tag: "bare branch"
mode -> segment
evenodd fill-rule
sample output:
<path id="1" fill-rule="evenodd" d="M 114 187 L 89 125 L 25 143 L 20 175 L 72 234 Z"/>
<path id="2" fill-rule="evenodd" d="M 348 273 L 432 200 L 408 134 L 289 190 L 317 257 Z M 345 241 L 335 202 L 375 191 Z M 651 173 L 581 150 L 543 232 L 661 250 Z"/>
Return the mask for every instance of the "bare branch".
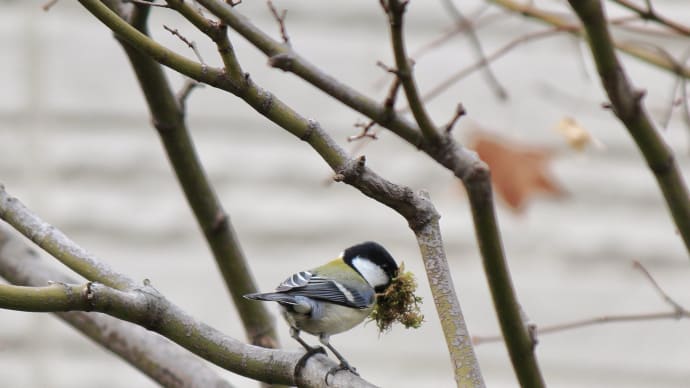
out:
<path id="1" fill-rule="evenodd" d="M 588 42 L 603 86 L 608 96 L 615 114 L 624 125 L 644 156 L 647 164 L 657 180 L 660 189 L 663 194 L 670 213 L 685 244 L 686 250 L 690 253 L 690 193 L 671 149 L 657 131 L 642 102 L 644 92 L 634 88 L 616 54 L 615 45 L 610 34 L 601 1 L 582 2 L 575 0 L 568 1 L 582 22 L 588 37 Z M 677 63 L 673 63 L 674 70 L 680 74 Z"/>
<path id="2" fill-rule="evenodd" d="M 42 6 L 43 11 L 48 11 L 59 1 L 57 0 L 49 0 L 43 5 Z"/>
<path id="3" fill-rule="evenodd" d="M 191 386 L 208 386 L 230 388 L 229 384 L 224 380 L 203 361 L 165 338 L 154 334 L 142 328 L 106 315 L 81 312 L 56 313 L 55 315 L 97 343 L 120 357 L 163 386 L 179 388 Z M 13 284 L 27 286 L 45 286 L 50 280 L 65 283 L 76 284 L 76 280 L 48 265 L 39 255 L 14 233 L 0 225 L 0 276 Z"/>
<path id="4" fill-rule="evenodd" d="M 434 144 L 440 142 L 440 135 L 427 112 L 419 93 L 413 74 L 412 63 L 407 54 L 407 50 L 405 45 L 403 29 L 403 16 L 406 10 L 407 1 L 395 0 L 391 0 L 387 2 L 382 1 L 381 3 L 388 14 L 391 34 L 391 40 L 396 63 L 397 70 L 396 74 L 400 79 L 404 91 L 407 98 L 410 109 L 421 131 L 429 143 Z"/>
<path id="5" fill-rule="evenodd" d="M 233 227 L 209 180 L 197 153 L 185 120 L 184 102 L 185 88 L 179 96 L 174 95 L 162 67 L 153 58 L 121 40 L 147 101 L 153 121 L 174 171 L 196 220 L 208 243 L 223 278 L 226 287 L 238 311 L 249 340 L 253 344 L 265 347 L 279 347 L 274 320 L 266 305 L 254 303 L 243 298 L 244 294 L 258 291 L 252 274 Z M 228 41 L 226 30 L 214 24 L 193 7 L 183 2 L 175 2 L 178 11 L 220 42 L 219 49 Z M 223 77 L 227 73 L 233 75 L 242 70 L 238 68 L 232 68 L 232 51 L 228 50 L 225 54 L 221 53 L 224 63 L 232 69 L 223 71 L 200 66 L 200 75 L 213 74 L 217 77 Z M 130 32 L 139 33 L 146 30 L 146 20 L 136 24 L 138 29 Z"/>
<path id="6" fill-rule="evenodd" d="M 483 65 L 482 67 L 488 83 L 491 88 L 499 99 L 503 100 L 507 99 L 508 95 L 506 90 L 500 83 L 489 64 L 478 36 L 472 25 L 471 21 L 466 17 L 454 3 L 452 0 L 443 0 L 443 4 L 455 20 L 458 27 L 466 31 L 468 37 L 478 59 Z"/>
<path id="7" fill-rule="evenodd" d="M 167 26 L 168 25 L 163 25 L 164 29 L 170 32 L 172 35 L 177 37 L 188 46 L 188 47 L 192 49 L 197 58 L 202 65 L 206 65 L 203 59 L 198 50 L 195 42 L 189 40 L 182 35 L 181 35 L 177 29 L 173 29 Z"/>
<path id="8" fill-rule="evenodd" d="M 650 283 L 665 302 L 671 306 L 679 317 L 688 314 L 687 310 L 669 296 L 659 285 L 650 273 L 639 261 L 635 260 L 633 263 L 633 267 L 641 271 L 644 276 Z"/>
<path id="9" fill-rule="evenodd" d="M 465 108 L 462 103 L 459 103 L 456 108 L 455 114 L 449 122 L 445 127 L 445 132 L 447 133 L 451 131 L 460 117 L 465 116 L 466 112 Z"/>
<path id="10" fill-rule="evenodd" d="M 281 36 L 284 43 L 289 46 L 290 42 L 285 25 L 285 22 L 287 14 L 287 8 L 280 12 L 274 7 L 272 0 L 267 0 L 267 5 L 275 19 L 278 24 L 279 24 Z"/>
<path id="11" fill-rule="evenodd" d="M 184 84 L 182 88 L 180 89 L 176 95 L 176 99 L 181 111 L 185 112 L 186 101 L 190 95 L 192 91 L 196 88 L 205 86 L 203 84 L 191 79 L 187 79 Z"/>
<path id="12" fill-rule="evenodd" d="M 546 326 L 535 327 L 535 334 L 540 335 L 560 332 L 569 330 L 578 329 L 601 324 L 658 320 L 673 319 L 690 319 L 690 310 L 685 308 L 673 299 L 660 287 L 658 283 L 644 266 L 640 262 L 635 260 L 632 266 L 641 272 L 660 296 L 673 310 L 669 312 L 658 312 L 635 314 L 625 314 L 609 315 L 584 319 Z M 493 335 L 491 336 L 477 336 L 473 337 L 473 344 L 478 345 L 486 343 L 502 341 L 502 336 Z"/>
<path id="13" fill-rule="evenodd" d="M 350 142 L 361 139 L 366 138 L 370 138 L 375 140 L 378 139 L 377 134 L 369 131 L 375 125 L 375 121 L 371 121 L 367 123 L 362 123 L 360 122 L 355 124 L 355 127 L 361 128 L 361 132 L 356 135 L 350 136 L 346 139 Z"/>
<path id="14" fill-rule="evenodd" d="M 572 23 L 570 19 L 559 14 L 545 11 L 535 7 L 530 3 L 524 3 L 513 0 L 489 0 L 490 2 L 522 16 L 533 18 L 547 24 L 558 27 L 572 34 L 580 37 L 584 37 L 584 32 L 581 26 Z M 668 62 L 665 58 L 645 50 L 641 51 L 634 47 L 615 41 L 613 42 L 614 47 L 618 50 L 664 70 L 676 72 L 673 64 Z M 690 78 L 690 68 L 684 67 L 680 74 L 685 78 Z"/>
<path id="15" fill-rule="evenodd" d="M 684 36 L 690 36 L 690 28 L 687 27 L 679 23 L 673 21 L 658 14 L 653 7 L 651 0 L 645 0 L 646 5 L 646 9 L 639 6 L 628 0 L 613 0 L 613 2 L 622 6 L 636 13 L 641 19 L 653 21 L 670 29 Z"/>
<path id="16" fill-rule="evenodd" d="M 422 95 L 422 100 L 426 102 L 430 101 L 438 96 L 450 87 L 459 81 L 503 56 L 519 45 L 525 43 L 539 39 L 554 36 L 564 31 L 559 27 L 555 27 L 543 31 L 539 31 L 523 35 L 513 40 L 489 55 L 477 61 L 471 65 L 456 72 L 440 82 Z M 410 109 L 406 108 L 403 111 Z"/>
<path id="17" fill-rule="evenodd" d="M 584 328 L 597 325 L 612 323 L 637 322 L 644 321 L 690 318 L 690 313 L 686 311 L 680 317 L 676 311 L 672 312 L 662 312 L 638 314 L 631 314 L 609 315 L 590 318 L 558 324 L 543 326 L 537 326 L 534 333 L 538 336 L 571 330 Z M 478 345 L 495 342 L 499 342 L 503 341 L 503 337 L 499 335 L 494 335 L 490 336 L 473 336 L 472 340 L 474 345 Z"/>
<path id="18" fill-rule="evenodd" d="M 0 218 L 9 224 L 61 262 L 85 278 L 93 281 L 97 281 L 117 289 L 124 290 L 135 288 L 135 282 L 124 275 L 116 272 L 103 263 L 98 261 L 93 255 L 77 245 L 65 235 L 51 225 L 47 223 L 31 212 L 17 199 L 9 195 L 2 184 L 0 184 Z"/>
<path id="19" fill-rule="evenodd" d="M 162 335 L 199 356 L 227 370 L 257 380 L 280 384 L 295 385 L 298 380 L 305 386 L 320 387 L 327 376 L 336 363 L 323 355 L 315 355 L 307 360 L 299 375 L 295 376 L 294 371 L 303 356 L 303 352 L 289 352 L 248 345 L 226 335 L 192 317 L 168 300 L 148 283 L 125 289 L 116 289 L 102 283 L 90 281 L 80 286 L 57 285 L 42 288 L 9 286 L 0 287 L 0 308 L 10 308 L 26 311 L 90 311 L 101 312 L 120 319 L 131 322 Z M 331 380 L 331 385 L 372 387 L 372 385 L 351 373 L 338 373 Z M 72 242 L 62 239 L 46 238 L 41 241 L 56 250 L 80 252 L 84 249 Z M 34 237 L 27 229 L 37 217 L 24 208 L 26 216 L 10 224 L 19 232 L 30 238 Z M 7 201 L 5 191 L 0 185 L 0 209 L 4 209 L 5 202 L 17 202 L 15 198 Z M 53 236 L 62 236 L 61 232 L 51 226 Z M 104 267 L 101 260 L 91 259 L 96 266 Z M 253 368 L 246 368 L 247 363 L 252 363 Z M 45 299 L 47 293 L 51 298 Z"/>
<path id="20" fill-rule="evenodd" d="M 460 35 L 470 28 L 474 29 L 476 31 L 480 26 L 484 26 L 498 20 L 504 19 L 510 16 L 504 13 L 496 13 L 490 14 L 480 19 L 481 15 L 491 6 L 487 3 L 482 3 L 477 11 L 473 12 L 467 19 L 467 23 L 463 23 L 461 24 L 455 23 L 453 27 L 447 31 L 443 32 L 439 37 L 432 40 L 413 51 L 411 57 L 416 60 L 418 60 L 436 48 L 445 43 L 455 36 Z"/>

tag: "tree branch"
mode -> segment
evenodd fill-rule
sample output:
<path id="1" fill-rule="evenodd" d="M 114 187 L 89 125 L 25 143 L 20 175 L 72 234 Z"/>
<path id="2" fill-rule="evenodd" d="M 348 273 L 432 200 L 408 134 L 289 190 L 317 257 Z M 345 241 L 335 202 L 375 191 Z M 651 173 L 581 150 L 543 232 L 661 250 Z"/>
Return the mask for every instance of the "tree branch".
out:
<path id="1" fill-rule="evenodd" d="M 522 387 L 546 387 L 534 352 L 535 344 L 529 329 L 523 320 L 521 307 L 518 302 L 506 260 L 496 215 L 489 170 L 487 166 L 477 166 L 473 174 L 464 179 L 470 201 L 474 224 L 485 271 L 504 340 L 508 349 L 512 364 L 518 379 Z"/>
<path id="2" fill-rule="evenodd" d="M 242 295 L 258 291 L 256 285 L 231 223 L 208 179 L 197 153 L 184 118 L 185 113 L 172 90 L 161 66 L 147 55 L 120 39 L 122 45 L 131 63 L 149 107 L 153 124 L 156 128 L 170 162 L 190 206 L 212 252 L 231 296 L 241 318 L 251 344 L 274 348 L 279 346 L 273 318 L 265 305 L 246 300 Z M 143 14 L 136 25 L 141 33 L 148 34 L 145 18 Z"/>
<path id="3" fill-rule="evenodd" d="M 574 24 L 569 20 L 559 15 L 538 9 L 529 4 L 525 5 L 512 0 L 488 0 L 492 3 L 520 15 L 535 19 L 547 24 L 558 27 L 572 34 L 580 37 L 584 37 L 584 32 L 581 26 Z M 678 68 L 674 62 L 670 61 L 665 57 L 656 53 L 645 50 L 633 44 L 615 41 L 611 44 L 618 50 L 666 71 L 676 74 L 685 78 L 690 78 L 690 67 Z"/>
<path id="4" fill-rule="evenodd" d="M 320 127 L 315 121 L 305 119 L 270 93 L 258 87 L 246 75 L 243 82 L 218 76 L 217 69 L 207 69 L 206 73 L 200 74 L 194 65 L 178 67 L 179 57 L 173 61 L 161 55 L 166 50 L 150 40 L 140 44 L 144 37 L 128 30 L 129 25 L 124 25 L 98 7 L 99 3 L 93 0 L 79 0 L 82 4 L 119 35 L 143 51 L 148 52 L 157 60 L 191 77 L 229 91 L 243 99 L 261 114 L 299 138 L 309 143 L 338 174 L 346 177 L 344 181 L 356 187 L 363 193 L 391 207 L 404 216 L 418 237 L 422 227 L 433 219 L 436 213 L 417 207 L 420 202 L 409 189 L 393 185 L 393 191 L 387 190 L 388 183 L 364 167 L 363 161 L 351 161 L 347 155 Z M 419 131 L 403 120 L 396 121 L 396 114 L 391 120 L 383 124 L 411 143 L 421 148 L 442 165 L 449 169 L 467 185 L 477 184 L 475 188 L 467 191 L 474 197 L 470 203 L 479 204 L 483 207 L 475 212 L 475 226 L 482 216 L 489 216 L 493 221 L 485 228 L 478 228 L 477 232 L 486 233 L 477 237 L 482 247 L 492 243 L 497 245 L 482 251 L 486 263 L 491 260 L 495 272 L 501 276 L 489 275 L 492 293 L 501 293 L 499 300 L 511 301 L 495 308 L 499 317 L 507 314 L 504 309 L 514 309 L 508 316 L 516 321 L 502 327 L 506 336 L 520 336 L 527 332 L 520 318 L 512 283 L 499 283 L 510 278 L 495 221 L 488 167 L 478 159 L 476 154 L 458 146 L 450 136 L 443 136 L 439 142 L 432 147 L 425 143 Z M 370 101 L 341 84 L 306 65 L 290 51 L 282 65 L 309 81 L 349 104 L 357 100 L 356 106 L 371 113 L 369 117 L 377 121 L 390 115 L 389 109 L 383 107 L 378 112 L 379 104 L 359 103 Z M 283 45 L 277 45 L 227 5 L 211 0 L 198 0 L 209 10 L 261 49 L 276 55 L 287 55 Z M 532 352 L 532 345 L 529 339 L 518 341 L 507 341 L 518 376 L 539 376 L 538 366 Z M 353 170 L 367 172 L 361 175 L 369 179 L 349 181 L 345 173 L 351 166 L 362 166 Z M 446 341 L 455 346 L 464 346 L 469 343 L 460 338 L 452 338 L 453 333 L 446 332 Z M 453 315 L 458 327 L 465 327 L 464 318 L 460 315 Z M 527 366 L 527 371 L 518 370 L 517 365 Z M 519 347 L 514 344 L 529 343 L 529 346 Z M 538 378 L 525 381 L 533 382 L 542 380 Z M 498 320 L 505 323 L 508 318 L 504 317 Z M 292 66 L 298 63 L 299 72 Z M 525 329 L 509 331 L 516 327 Z M 532 355 L 525 357 L 526 352 Z"/>
<path id="5" fill-rule="evenodd" d="M 690 28 L 679 23 L 673 21 L 659 14 L 651 7 L 644 8 L 628 0 L 613 0 L 613 2 L 634 12 L 644 20 L 651 20 L 680 34 L 686 36 L 690 36 Z"/>
<path id="6" fill-rule="evenodd" d="M 421 135 L 422 131 L 407 122 L 389 108 L 370 99 L 328 76 L 288 48 L 274 41 L 231 8 L 216 0 L 198 0 L 201 4 L 266 54 L 274 65 L 286 71 L 290 71 L 347 105 L 364 114 L 381 125 L 388 128 L 411 144 L 423 150 L 441 165 L 449 169 L 467 186 L 471 204 L 481 206 L 473 212 L 475 226 L 480 247 L 484 247 L 482 254 L 497 312 L 518 379 L 523 383 L 537 387 L 544 385 L 533 350 L 531 338 L 521 319 L 519 307 L 505 258 L 495 216 L 488 166 L 477 158 L 476 154 L 460 146 L 447 134 L 439 138 L 436 144 L 431 144 Z M 309 133 L 303 135 L 282 124 L 278 123 L 302 139 L 309 138 Z M 398 210 L 413 226 L 415 216 Z M 466 343 L 446 337 L 446 341 L 462 344 Z M 326 161 L 338 172 L 338 167 L 325 157 Z M 448 336 L 454 333 L 444 332 Z M 370 194 L 358 187 L 365 194 Z"/>
<path id="7" fill-rule="evenodd" d="M 81 312 L 56 313 L 55 315 L 99 344 L 120 357 L 163 386 L 179 388 L 193 386 L 203 386 L 225 388 L 230 388 L 229 384 L 221 378 L 205 362 L 161 336 L 155 335 L 142 328 L 106 315 Z M 50 280 L 76 284 L 76 280 L 45 264 L 35 251 L 27 246 L 24 242 L 0 225 L 0 276 L 12 283 L 27 286 L 37 286 L 46 285 Z"/>
<path id="8" fill-rule="evenodd" d="M 456 26 L 456 31 L 465 31 L 468 38 L 478 60 L 481 64 L 480 68 L 482 69 L 488 84 L 500 100 L 507 100 L 508 94 L 504 87 L 503 87 L 494 73 L 486 56 L 480 40 L 472 22 L 464 15 L 452 0 L 443 0 L 442 2 L 449 14 L 454 19 Z"/>
<path id="9" fill-rule="evenodd" d="M 616 55 L 601 3 L 595 0 L 585 1 L 570 0 L 570 4 L 582 22 L 587 34 L 590 47 L 603 86 L 610 100 L 612 109 L 634 139 L 661 189 L 677 228 L 685 243 L 686 249 L 690 253 L 690 195 L 672 151 L 658 133 L 642 102 L 644 92 L 633 87 Z"/>
<path id="10" fill-rule="evenodd" d="M 135 287 L 135 282 L 126 276 L 116 272 L 104 264 L 96 260 L 95 256 L 78 246 L 65 235 L 32 213 L 17 199 L 9 195 L 2 184 L 0 184 L 0 218 L 12 226 L 62 263 L 85 278 L 102 283 L 120 290 L 127 290 Z"/>
<path id="11" fill-rule="evenodd" d="M 686 318 L 690 317 L 690 312 L 686 311 L 679 315 L 676 311 L 664 312 L 647 313 L 639 314 L 630 314 L 608 315 L 589 318 L 557 324 L 541 326 L 535 326 L 534 332 L 537 337 L 544 335 L 558 333 L 565 331 L 579 329 L 591 326 L 614 323 L 638 322 L 642 321 L 663 320 Z M 478 345 L 493 342 L 498 342 L 502 340 L 502 336 L 477 336 L 473 337 L 473 344 Z"/>
<path id="12" fill-rule="evenodd" d="M 408 105 L 416 121 L 425 137 L 430 143 L 435 144 L 439 142 L 440 138 L 439 132 L 429 116 L 426 110 L 419 93 L 413 73 L 411 61 L 407 55 L 403 30 L 403 16 L 405 12 L 408 0 L 381 0 L 384 9 L 388 15 L 391 34 L 391 40 L 397 69 L 395 73 L 397 77 L 399 77 L 408 102 Z"/>
<path id="13" fill-rule="evenodd" d="M 418 244 L 423 257 L 425 258 L 424 263 L 428 278 L 433 291 L 432 294 L 436 305 L 442 328 L 447 340 L 447 346 L 453 363 L 455 378 L 458 387 L 484 387 L 485 384 L 477 362 L 473 347 L 471 346 L 472 340 L 468 330 L 462 321 L 452 318 L 461 313 L 460 306 L 455 303 L 455 287 L 451 277 L 444 274 L 449 274 L 450 270 L 444 248 L 437 217 L 432 223 L 428 224 L 417 233 Z M 463 342 L 457 344 L 451 343 L 447 339 L 455 339 Z"/>
<path id="14" fill-rule="evenodd" d="M 169 301 L 154 288 L 147 284 L 125 290 L 119 290 L 100 283 L 91 281 L 78 287 L 63 285 L 41 289 L 32 294 L 23 288 L 16 290 L 0 287 L 0 294 L 5 293 L 0 300 L 7 307 L 23 307 L 41 307 L 40 311 L 88 311 L 101 312 L 123 320 L 128 321 L 160 334 L 199 356 L 225 369 L 249 378 L 275 384 L 296 385 L 298 381 L 302 387 L 321 387 L 330 371 L 337 364 L 321 353 L 309 357 L 303 367 L 295 369 L 298 365 L 303 363 L 304 352 L 294 352 L 282 351 L 244 344 L 195 319 Z M 352 373 L 338 373 L 328 380 L 330 385 L 344 387 L 374 387 L 370 384 Z M 62 250 L 82 250 L 79 246 L 70 241 L 49 240 L 50 245 L 61 245 Z M 52 297 L 53 310 L 34 300 L 35 295 L 47 294 Z M 11 225 L 27 237 L 25 224 Z M 24 296 L 24 302 L 17 300 L 16 295 Z"/>
<path id="15" fill-rule="evenodd" d="M 270 65 L 295 74 L 339 101 L 393 131 L 411 144 L 420 146 L 424 143 L 421 131 L 400 115 L 390 112 L 380 103 L 358 92 L 325 73 L 293 51 L 289 46 L 275 40 L 255 26 L 241 14 L 220 0 L 199 0 L 198 2 L 260 50 L 268 57 Z"/>
<path id="16" fill-rule="evenodd" d="M 253 379 L 274 383 L 295 385 L 295 378 L 291 375 L 303 354 L 292 352 L 283 352 L 243 344 L 188 316 L 158 293 L 154 288 L 147 286 L 129 291 L 119 291 L 94 281 L 79 285 L 57 284 L 45 287 L 28 287 L 0 284 L 0 308 L 37 312 L 62 312 L 71 311 L 100 312 L 138 325 L 167 337 L 196 354 L 228 370 Z M 340 373 L 329 379 L 329 385 L 342 386 L 343 378 L 338 379 L 339 375 L 350 375 L 349 382 L 361 386 L 370 386 L 351 373 Z M 307 382 L 309 386 L 323 386 L 327 371 L 322 371 L 322 380 Z M 334 366 L 335 362 L 328 360 Z"/>
<path id="17" fill-rule="evenodd" d="M 535 335 L 540 335 L 582 328 L 595 325 L 611 323 L 647 321 L 653 320 L 672 319 L 679 320 L 685 318 L 690 318 L 690 311 L 673 299 L 663 290 L 645 267 L 638 261 L 634 261 L 633 266 L 641 271 L 645 277 L 659 295 L 663 301 L 671 307 L 672 311 L 635 314 L 627 314 L 609 315 L 584 319 L 546 326 L 534 326 L 534 331 Z M 474 336 L 472 342 L 476 345 L 484 343 L 500 341 L 502 336 Z"/>

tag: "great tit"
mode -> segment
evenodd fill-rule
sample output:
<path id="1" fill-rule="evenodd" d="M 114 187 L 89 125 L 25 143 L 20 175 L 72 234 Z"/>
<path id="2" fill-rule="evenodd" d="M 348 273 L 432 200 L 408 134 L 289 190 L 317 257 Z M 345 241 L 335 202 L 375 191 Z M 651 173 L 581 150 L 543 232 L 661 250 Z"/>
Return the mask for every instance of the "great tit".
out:
<path id="1" fill-rule="evenodd" d="M 374 242 L 365 242 L 348 248 L 336 259 L 313 269 L 296 273 L 286 279 L 276 288 L 276 292 L 247 294 L 245 298 L 263 301 L 274 301 L 279 303 L 284 317 L 290 326 L 290 336 L 297 341 L 309 352 L 317 351 L 299 337 L 302 330 L 318 337 L 321 343 L 331 350 L 341 363 L 335 370 L 347 369 L 356 374 L 355 370 L 337 350 L 330 344 L 329 339 L 331 335 L 347 331 L 360 323 L 369 316 L 376 302 L 376 293 L 384 292 L 398 273 L 398 265 L 385 248 Z"/>

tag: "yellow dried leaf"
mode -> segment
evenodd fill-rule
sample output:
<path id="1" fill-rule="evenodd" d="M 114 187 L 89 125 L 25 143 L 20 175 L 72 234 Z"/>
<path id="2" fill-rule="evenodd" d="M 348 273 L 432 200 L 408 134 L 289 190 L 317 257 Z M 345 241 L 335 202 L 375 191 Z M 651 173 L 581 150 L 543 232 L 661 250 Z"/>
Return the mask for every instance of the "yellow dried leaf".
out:
<path id="1" fill-rule="evenodd" d="M 554 129 L 562 135 L 570 147 L 578 151 L 582 151 L 587 146 L 593 142 L 593 138 L 590 133 L 579 124 L 574 118 L 566 116 L 558 122 Z"/>

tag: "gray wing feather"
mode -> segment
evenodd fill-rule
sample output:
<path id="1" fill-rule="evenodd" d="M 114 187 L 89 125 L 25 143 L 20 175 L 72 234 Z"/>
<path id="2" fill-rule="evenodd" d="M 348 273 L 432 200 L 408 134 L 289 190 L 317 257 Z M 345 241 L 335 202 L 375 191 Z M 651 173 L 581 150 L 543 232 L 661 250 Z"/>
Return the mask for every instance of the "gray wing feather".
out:
<path id="1" fill-rule="evenodd" d="M 276 292 L 272 293 L 247 294 L 244 298 L 278 302 L 282 304 L 296 305 L 301 304 L 298 297 L 305 297 L 360 309 L 367 308 L 373 303 L 375 296 L 373 290 L 363 290 L 359 291 L 346 285 L 327 278 L 316 276 L 311 272 L 307 271 L 303 271 L 294 274 L 286 279 L 276 288 Z"/>
<path id="2" fill-rule="evenodd" d="M 304 275 L 300 276 L 299 279 L 294 279 L 295 275 L 281 284 L 283 287 L 286 283 L 293 284 L 301 284 L 298 286 L 292 286 L 284 291 L 279 291 L 295 296 L 302 296 L 324 301 L 356 308 L 365 308 L 370 306 L 374 299 L 373 291 L 363 293 L 348 286 L 330 279 L 319 277 L 307 272 L 309 276 L 306 282 L 302 281 Z"/>
<path id="3" fill-rule="evenodd" d="M 276 289 L 277 292 L 286 292 L 292 289 L 307 286 L 313 276 L 312 272 L 306 271 L 302 271 L 294 274 L 288 278 L 283 281 Z"/>

